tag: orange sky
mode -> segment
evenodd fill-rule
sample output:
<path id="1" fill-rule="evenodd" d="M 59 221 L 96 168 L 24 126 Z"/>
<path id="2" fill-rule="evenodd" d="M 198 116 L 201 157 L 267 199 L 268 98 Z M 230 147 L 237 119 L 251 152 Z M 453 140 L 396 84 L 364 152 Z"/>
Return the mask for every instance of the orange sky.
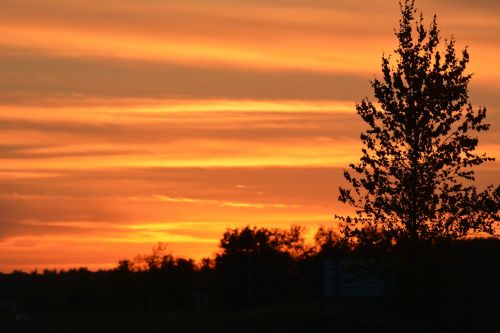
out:
<path id="1" fill-rule="evenodd" d="M 307 226 L 312 233 L 317 226 L 331 223 L 333 214 L 348 211 L 336 201 L 338 186 L 342 183 L 341 169 L 359 158 L 359 132 L 364 128 L 354 109 L 355 102 L 371 94 L 369 80 L 379 73 L 381 53 L 389 53 L 397 46 L 393 31 L 399 18 L 397 1 L 376 0 L 216 0 L 209 3 L 201 0 L 0 0 L 0 260 L 0 270 L 80 266 L 93 268 L 114 266 L 118 260 L 149 251 L 156 242 L 166 242 L 174 254 L 196 257 L 209 256 L 217 250 L 217 242 L 225 228 L 249 224 L 286 227 L 293 223 Z M 481 138 L 480 149 L 500 158 L 500 35 L 499 2 L 484 0 L 416 1 L 427 20 L 436 12 L 443 39 L 453 33 L 460 47 L 468 44 L 471 55 L 470 71 L 476 73 L 470 88 L 472 103 L 488 105 L 492 130 Z M 481 184 L 498 183 L 499 163 L 494 162 L 481 169 L 478 179 Z"/>

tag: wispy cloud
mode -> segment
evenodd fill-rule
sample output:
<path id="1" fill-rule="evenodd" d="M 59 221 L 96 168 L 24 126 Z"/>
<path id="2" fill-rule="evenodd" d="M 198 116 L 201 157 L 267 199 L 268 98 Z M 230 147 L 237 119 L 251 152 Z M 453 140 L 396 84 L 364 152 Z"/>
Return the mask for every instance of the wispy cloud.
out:
<path id="1" fill-rule="evenodd" d="M 200 205 L 215 205 L 225 207 L 252 208 L 260 209 L 271 208 L 277 208 L 290 209 L 302 207 L 297 204 L 264 203 L 252 202 L 243 202 L 220 200 L 212 200 L 196 198 L 180 197 L 174 197 L 162 195 L 155 195 L 147 197 L 131 197 L 128 199 L 132 201 L 149 202 L 159 202 L 180 203 L 184 203 Z"/>

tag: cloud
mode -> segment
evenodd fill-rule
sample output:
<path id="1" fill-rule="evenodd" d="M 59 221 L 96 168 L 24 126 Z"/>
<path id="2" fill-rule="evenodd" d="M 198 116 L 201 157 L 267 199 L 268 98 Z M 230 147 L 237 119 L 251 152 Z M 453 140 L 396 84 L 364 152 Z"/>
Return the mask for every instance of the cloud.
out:
<path id="1" fill-rule="evenodd" d="M 64 136 L 68 141 L 58 144 L 36 144 L 0 145 L 0 154 L 6 157 L 10 154 L 33 153 L 62 145 L 81 143 L 91 143 L 142 144 L 155 144 L 168 143 L 184 139 L 193 139 L 244 140 L 258 142 L 264 140 L 278 141 L 282 139 L 319 138 L 357 138 L 362 128 L 362 123 L 354 112 L 354 103 L 351 110 L 329 111 L 320 112 L 316 111 L 239 111 L 217 112 L 210 111 L 197 113 L 193 112 L 178 112 L 161 114 L 151 119 L 144 114 L 132 115 L 130 120 L 124 122 L 123 119 L 115 123 L 109 121 L 102 123 L 91 118 L 92 112 L 87 113 L 88 121 L 80 119 L 76 120 L 53 119 L 39 120 L 0 118 L 0 129 L 4 134 L 19 135 L 33 133 L 46 134 L 48 142 L 53 142 L 57 136 Z M 122 118 L 127 118 L 126 113 L 122 113 Z"/>
<path id="2" fill-rule="evenodd" d="M 95 228 L 112 224 L 132 224 L 138 218 L 143 221 L 164 219 L 166 224 L 187 219 L 192 221 L 192 216 L 186 214 L 186 209 L 197 210 L 202 219 L 211 218 L 215 220 L 221 218 L 220 212 L 234 212 L 235 222 L 252 216 L 247 214 L 238 217 L 240 211 L 246 211 L 251 205 L 267 209 L 261 215 L 283 214 L 286 210 L 299 211 L 307 211 L 311 205 L 327 205 L 331 198 L 330 189 L 336 186 L 335 180 L 341 170 L 324 168 L 219 168 L 213 169 L 191 168 L 144 168 L 142 169 L 120 169 L 76 171 L 62 171 L 56 176 L 34 182 L 30 179 L 0 179 L 0 204 L 2 211 L 2 219 L 11 226 L 3 226 L 2 231 L 7 232 L 18 221 L 29 221 L 52 222 L 47 227 L 64 227 L 53 223 L 59 221 L 86 221 L 86 227 Z M 203 204 L 207 207 L 204 211 L 198 208 Z M 321 184 L 331 184 L 327 187 L 317 186 Z M 21 226 L 26 230 L 28 223 Z M 245 188 L 236 186 L 246 184 Z"/>
<path id="3" fill-rule="evenodd" d="M 436 4 L 442 6 L 450 6 L 467 7 L 468 9 L 482 11 L 489 12 L 500 9 L 500 5 L 498 1 L 494 0 L 478 0 L 473 2 L 466 0 L 442 0 L 436 1 L 426 0 L 425 3 L 428 4 Z"/>
<path id="4" fill-rule="evenodd" d="M 344 100 L 365 95 L 369 92 L 369 76 L 341 74 L 286 72 L 258 72 L 220 67 L 216 68 L 195 68 L 187 66 L 134 60 L 116 60 L 108 58 L 78 58 L 55 56 L 24 51 L 20 52 L 4 48 L 0 55 L 0 72 L 2 76 L 0 83 L 2 103 L 37 104 L 51 98 L 74 98 L 79 96 L 83 99 L 88 98 L 128 98 L 159 99 L 163 98 L 224 99 L 244 98 L 249 99 L 320 99 L 337 99 Z"/>
<path id="5" fill-rule="evenodd" d="M 226 67 L 196 68 L 182 65 L 125 59 L 97 58 L 79 58 L 49 55 L 42 53 L 0 47 L 0 103 L 6 105 L 39 105 L 64 106 L 94 103 L 111 103 L 122 100 L 200 99 L 205 100 L 213 99 L 278 100 L 356 100 L 372 95 L 369 81 L 379 75 L 377 63 L 371 68 L 372 74 L 340 73 L 314 73 L 291 71 L 281 71 L 277 72 L 244 70 Z M 481 97 L 481 101 L 500 106 L 498 95 L 500 87 L 495 80 L 489 79 L 491 75 L 475 70 L 476 74 L 473 80 L 472 93 Z M 473 61 L 471 65 L 475 65 L 475 55 L 472 49 Z M 377 54 L 374 59 L 378 60 L 381 54 Z"/>
<path id="6" fill-rule="evenodd" d="M 288 209 L 297 208 L 301 205 L 294 204 L 272 203 L 249 202 L 221 200 L 213 200 L 196 198 L 182 197 L 176 197 L 161 195 L 156 194 L 151 196 L 145 197 L 136 197 L 138 196 L 127 198 L 131 201 L 136 202 L 140 202 L 175 203 L 184 203 L 203 206 L 208 205 L 215 205 L 223 207 L 234 207 L 241 208 L 260 209 L 271 208 Z"/>
<path id="7" fill-rule="evenodd" d="M 138 153 L 138 151 L 112 149 L 108 150 L 97 150 L 87 149 L 79 151 L 75 150 L 66 150 L 59 147 L 31 146 L 4 146 L 0 145 L 0 159 L 47 159 L 60 158 L 83 157 L 90 157 L 129 155 L 134 153 Z"/>

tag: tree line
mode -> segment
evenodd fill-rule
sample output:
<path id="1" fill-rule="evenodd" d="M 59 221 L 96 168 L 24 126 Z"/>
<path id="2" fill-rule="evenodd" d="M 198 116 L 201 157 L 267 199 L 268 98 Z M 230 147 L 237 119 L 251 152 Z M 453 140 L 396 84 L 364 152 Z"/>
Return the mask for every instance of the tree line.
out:
<path id="1" fill-rule="evenodd" d="M 306 243 L 304 228 L 293 226 L 289 230 L 249 226 L 242 228 L 228 229 L 219 241 L 219 250 L 214 258 L 206 258 L 198 261 L 169 254 L 164 244 L 159 244 L 149 253 L 130 260 L 121 260 L 114 269 L 91 271 L 85 268 L 25 272 L 15 271 L 9 274 L 0 274 L 0 293 L 3 299 L 19 302 L 27 312 L 57 313 L 61 312 L 128 311 L 233 311 L 298 302 L 306 306 L 312 307 L 325 300 L 323 293 L 324 281 L 324 258 L 342 258 L 364 263 L 369 267 L 395 275 L 394 283 L 401 283 L 405 278 L 394 264 L 401 259 L 395 251 L 380 244 L 352 243 L 330 228 L 319 228 L 315 235 L 313 243 Z M 496 284 L 500 277 L 500 241 L 496 238 L 477 238 L 460 240 L 426 249 L 429 260 L 426 264 L 425 286 L 422 290 L 425 301 L 438 307 L 450 301 L 450 297 L 455 297 L 457 311 L 461 308 L 469 314 L 479 312 L 472 304 L 480 305 L 481 315 L 487 315 L 489 303 L 495 310 L 498 293 Z M 406 296 L 403 292 L 393 297 L 398 301 Z"/>

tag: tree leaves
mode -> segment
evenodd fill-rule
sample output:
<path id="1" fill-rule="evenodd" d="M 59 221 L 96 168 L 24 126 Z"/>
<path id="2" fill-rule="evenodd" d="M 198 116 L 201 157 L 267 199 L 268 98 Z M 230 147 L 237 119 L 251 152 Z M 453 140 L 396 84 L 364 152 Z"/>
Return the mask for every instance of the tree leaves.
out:
<path id="1" fill-rule="evenodd" d="M 435 15 L 429 28 L 425 28 L 423 18 L 415 19 L 416 9 L 412 0 L 401 1 L 401 17 L 399 29 L 394 32 L 400 44 L 395 51 L 395 63 L 390 57 L 382 56 L 382 69 L 383 79 L 374 79 L 371 83 L 377 103 L 372 103 L 367 97 L 356 105 L 357 112 L 369 128 L 360 135 L 363 146 L 359 164 L 350 164 L 350 171 L 346 170 L 343 174 L 351 189 L 340 188 L 339 200 L 356 208 L 356 217 L 340 217 L 346 236 L 355 238 L 362 242 L 364 237 L 373 239 L 373 229 L 385 236 L 391 242 L 406 239 L 416 242 L 460 238 L 472 232 L 481 231 L 493 233 L 499 221 L 498 210 L 500 189 L 492 186 L 481 192 L 473 185 L 475 167 L 493 159 L 475 151 L 479 141 L 475 133 L 489 130 L 489 124 L 484 123 L 487 109 L 482 106 L 475 111 L 468 97 L 468 84 L 472 76 L 465 73 L 469 60 L 468 49 L 463 49 L 459 58 L 455 49 L 455 41 L 452 37 L 444 43 L 444 49 L 440 49 L 440 38 Z"/>

